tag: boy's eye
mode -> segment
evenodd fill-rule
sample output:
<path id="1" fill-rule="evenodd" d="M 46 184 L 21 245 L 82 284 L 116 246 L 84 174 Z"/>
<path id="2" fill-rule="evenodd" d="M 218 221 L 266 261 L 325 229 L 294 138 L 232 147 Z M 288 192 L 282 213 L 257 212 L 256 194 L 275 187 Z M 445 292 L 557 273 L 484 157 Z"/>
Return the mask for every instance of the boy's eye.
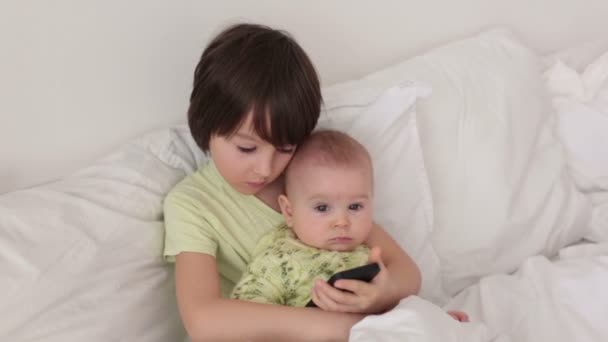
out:
<path id="1" fill-rule="evenodd" d="M 247 147 L 237 146 L 238 150 L 243 153 L 251 153 L 255 151 L 256 149 L 256 147 Z"/>
<path id="2" fill-rule="evenodd" d="M 356 203 L 349 205 L 349 210 L 357 211 L 362 209 L 363 207 L 363 205 L 359 203 Z"/>
<path id="3" fill-rule="evenodd" d="M 279 147 L 275 148 L 281 153 L 291 154 L 292 153 L 295 151 L 295 146 L 293 145 L 286 145 L 284 146 Z"/>
<path id="4" fill-rule="evenodd" d="M 328 209 L 328 205 L 324 204 L 316 205 L 314 209 L 319 212 L 326 212 Z"/>

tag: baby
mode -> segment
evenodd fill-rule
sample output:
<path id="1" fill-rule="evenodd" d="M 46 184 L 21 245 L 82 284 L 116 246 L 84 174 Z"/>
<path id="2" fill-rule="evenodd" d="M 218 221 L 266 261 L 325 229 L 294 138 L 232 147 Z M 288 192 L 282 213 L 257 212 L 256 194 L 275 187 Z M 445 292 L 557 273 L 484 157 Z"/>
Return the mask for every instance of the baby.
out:
<path id="1" fill-rule="evenodd" d="M 334 273 L 366 264 L 368 260 L 369 249 L 364 243 L 373 226 L 372 215 L 372 186 L 373 174 L 371 160 L 365 148 L 347 135 L 336 131 L 321 131 L 313 133 L 299 148 L 285 172 L 285 195 L 280 195 L 279 202 L 286 223 L 261 239 L 255 249 L 253 259 L 232 294 L 233 298 L 251 301 L 304 307 L 310 299 L 314 280 L 318 278 L 328 279 Z"/>
<path id="2" fill-rule="evenodd" d="M 285 194 L 279 196 L 279 203 L 286 223 L 259 240 L 246 271 L 233 290 L 231 297 L 243 300 L 292 306 L 305 306 L 311 299 L 311 290 L 316 279 L 321 278 L 327 281 L 334 273 L 367 264 L 369 257 L 369 248 L 364 244 L 373 226 L 373 169 L 370 155 L 362 145 L 346 134 L 332 130 L 316 131 L 298 148 L 285 173 Z M 467 321 L 465 313 L 449 312 L 456 320 Z"/>

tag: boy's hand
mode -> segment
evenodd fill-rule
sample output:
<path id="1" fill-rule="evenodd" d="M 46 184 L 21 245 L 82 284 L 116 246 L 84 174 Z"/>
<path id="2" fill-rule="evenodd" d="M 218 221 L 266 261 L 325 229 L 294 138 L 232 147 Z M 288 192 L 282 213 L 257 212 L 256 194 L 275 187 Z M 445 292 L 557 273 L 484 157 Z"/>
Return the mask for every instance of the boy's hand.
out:
<path id="1" fill-rule="evenodd" d="M 380 248 L 374 247 L 370 252 L 369 263 L 377 262 L 381 270 L 370 284 L 362 281 L 342 279 L 335 282 L 335 288 L 320 279 L 315 281 L 312 292 L 312 298 L 316 305 L 323 310 L 341 312 L 375 314 L 383 312 L 391 308 L 396 305 L 394 291 L 387 269 L 382 261 Z"/>

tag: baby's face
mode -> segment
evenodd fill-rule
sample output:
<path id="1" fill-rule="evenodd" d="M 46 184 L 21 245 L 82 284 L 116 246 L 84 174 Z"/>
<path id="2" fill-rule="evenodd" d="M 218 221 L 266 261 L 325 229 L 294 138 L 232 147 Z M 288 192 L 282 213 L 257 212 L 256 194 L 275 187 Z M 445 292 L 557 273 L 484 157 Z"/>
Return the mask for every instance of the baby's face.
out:
<path id="1" fill-rule="evenodd" d="M 307 245 L 322 249 L 337 251 L 350 251 L 363 243 L 367 239 L 372 227 L 372 177 L 370 167 L 338 167 L 311 165 L 301 167 L 292 179 L 293 183 L 289 188 L 288 200 L 292 215 L 286 215 L 287 224 L 292 228 L 299 239 Z"/>

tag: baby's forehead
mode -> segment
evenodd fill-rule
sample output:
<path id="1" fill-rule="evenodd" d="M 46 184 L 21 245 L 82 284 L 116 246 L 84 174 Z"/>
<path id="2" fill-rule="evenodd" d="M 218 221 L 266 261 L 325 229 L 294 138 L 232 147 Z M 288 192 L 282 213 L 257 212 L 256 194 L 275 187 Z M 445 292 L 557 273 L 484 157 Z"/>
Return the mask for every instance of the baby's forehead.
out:
<path id="1" fill-rule="evenodd" d="M 332 153 L 328 153 L 326 150 L 318 149 L 317 150 L 308 148 L 310 149 L 297 149 L 295 154 L 286 171 L 291 171 L 305 169 L 315 169 L 330 168 L 351 169 L 372 168 L 371 161 L 368 155 L 351 151 L 348 155 L 336 155 Z"/>
<path id="2" fill-rule="evenodd" d="M 340 178 L 341 175 L 345 175 L 351 171 L 369 175 L 369 181 L 373 184 L 373 174 L 371 164 L 364 158 L 348 160 L 348 162 L 323 159 L 323 158 L 308 157 L 295 159 L 290 163 L 286 171 L 286 186 L 288 187 L 293 184 L 301 184 L 309 182 L 315 182 L 320 176 L 327 177 L 327 176 Z M 327 171 L 331 171 L 329 174 Z"/>

